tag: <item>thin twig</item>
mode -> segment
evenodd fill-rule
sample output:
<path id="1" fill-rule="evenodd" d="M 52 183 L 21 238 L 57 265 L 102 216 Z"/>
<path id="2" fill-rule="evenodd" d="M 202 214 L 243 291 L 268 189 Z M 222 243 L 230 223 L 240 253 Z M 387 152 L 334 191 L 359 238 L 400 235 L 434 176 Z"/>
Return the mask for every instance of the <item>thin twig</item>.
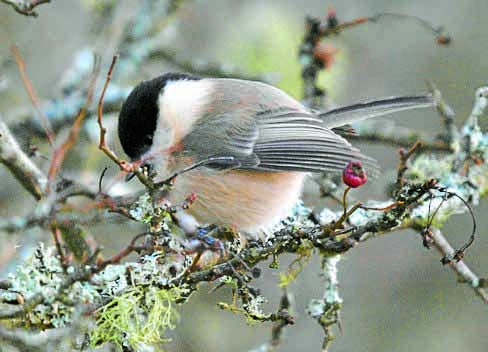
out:
<path id="1" fill-rule="evenodd" d="M 436 86 L 433 81 L 427 81 L 427 86 L 434 99 L 436 109 L 438 113 L 441 118 L 445 128 L 445 133 L 441 135 L 447 145 L 452 149 L 454 149 L 456 144 L 459 143 L 459 133 L 455 125 L 455 113 L 454 111 L 443 98 L 440 90 Z"/>
<path id="2" fill-rule="evenodd" d="M 105 267 L 109 265 L 119 264 L 121 260 L 128 256 L 130 254 L 138 248 L 135 244 L 139 239 L 147 235 L 146 231 L 137 235 L 132 239 L 129 245 L 113 256 L 103 261 L 98 264 L 100 266 Z"/>
<path id="3" fill-rule="evenodd" d="M 457 261 L 451 261 L 448 265 L 451 269 L 455 271 L 462 279 L 462 281 L 468 283 L 485 304 L 488 304 L 488 294 L 480 285 L 480 280 L 474 272 L 465 264 L 463 260 Z M 452 247 L 447 241 L 440 230 L 436 228 L 432 228 L 432 232 L 433 246 L 438 250 L 440 254 L 444 256 L 451 257 L 455 255 L 455 251 Z"/>
<path id="4" fill-rule="evenodd" d="M 282 339 L 283 331 L 286 326 L 291 325 L 285 320 L 281 320 L 274 323 L 272 327 L 272 334 L 270 343 L 271 351 L 277 348 L 280 344 Z M 291 298 L 288 292 L 286 286 L 283 290 L 282 295 L 280 300 L 279 311 L 284 311 L 289 312 L 291 307 Z"/>
<path id="5" fill-rule="evenodd" d="M 348 210 L 347 207 L 347 196 L 349 192 L 349 191 L 353 188 L 348 186 L 344 191 L 342 199 L 343 212 L 340 218 L 330 227 L 328 226 L 324 228 L 328 232 L 332 230 L 333 231 L 342 227 L 342 224 L 358 209 L 362 207 L 362 203 L 357 203 Z"/>
<path id="6" fill-rule="evenodd" d="M 105 127 L 103 127 L 103 109 L 104 97 L 109 84 L 111 80 L 113 70 L 118 59 L 118 55 L 114 55 L 110 66 L 106 76 L 106 80 L 101 93 L 98 104 L 97 115 L 98 117 L 97 121 L 99 126 L 100 132 L 100 138 L 98 148 L 101 150 L 124 171 L 131 171 L 127 167 L 128 163 L 124 160 L 120 160 L 111 149 L 107 146 L 105 138 L 107 131 Z"/>
<path id="7" fill-rule="evenodd" d="M 50 184 L 53 181 L 58 173 L 68 152 L 76 143 L 81 128 L 89 106 L 91 105 L 97 77 L 98 76 L 100 67 L 98 63 L 98 59 L 95 57 L 94 69 L 89 84 L 85 104 L 80 110 L 64 142 L 59 147 L 54 150 L 48 173 L 48 180 Z"/>
<path id="8" fill-rule="evenodd" d="M 134 173 L 142 184 L 149 190 L 153 190 L 154 186 L 151 180 L 142 173 L 137 165 L 138 164 L 132 164 L 123 159 L 119 159 L 115 153 L 110 149 L 106 143 L 106 139 L 105 138 L 107 131 L 105 127 L 103 127 L 103 110 L 104 100 L 105 94 L 111 80 L 112 74 L 118 58 L 118 56 L 114 54 L 111 64 L 107 73 L 106 80 L 101 93 L 98 104 L 97 113 L 97 120 L 99 127 L 100 132 L 100 136 L 98 148 L 104 152 L 110 159 L 118 165 L 121 171 L 126 172 L 130 172 Z"/>
<path id="9" fill-rule="evenodd" d="M 103 190 L 102 185 L 103 179 L 105 175 L 108 170 L 108 167 L 104 167 L 104 168 L 99 178 L 98 185 L 98 193 L 101 194 L 102 192 L 102 188 Z"/>
<path id="10" fill-rule="evenodd" d="M 408 151 L 403 150 L 405 149 L 400 149 L 399 153 L 400 157 L 400 162 L 398 168 L 397 177 L 395 185 L 397 189 L 400 189 L 404 184 L 405 183 L 404 176 L 408 168 L 407 163 L 410 158 L 417 152 L 422 145 L 421 141 L 417 141 Z"/>
<path id="11" fill-rule="evenodd" d="M 450 36 L 445 33 L 443 26 L 436 26 L 431 23 L 425 19 L 418 16 L 414 15 L 392 12 L 388 12 L 384 11 L 376 14 L 368 18 L 368 21 L 373 22 L 378 22 L 381 18 L 388 17 L 406 19 L 410 20 L 414 20 L 427 30 L 436 36 L 437 42 L 440 45 L 448 45 L 452 40 Z"/>
<path id="12" fill-rule="evenodd" d="M 154 186 L 157 189 L 162 187 L 166 185 L 171 185 L 177 177 L 185 173 L 204 166 L 215 163 L 221 163 L 228 166 L 229 168 L 238 167 L 241 163 L 235 158 L 231 156 L 224 156 L 222 157 L 209 157 L 205 159 L 190 165 L 189 166 L 177 171 L 162 181 L 155 183 Z"/>
<path id="13" fill-rule="evenodd" d="M 403 204 L 403 202 L 401 201 L 394 201 L 394 202 L 384 207 L 369 207 L 361 205 L 360 208 L 365 210 L 380 211 L 388 211 L 398 206 Z"/>
<path id="14" fill-rule="evenodd" d="M 53 237 L 57 252 L 58 253 L 61 265 L 66 272 L 67 267 L 67 263 L 65 254 L 61 244 L 61 233 L 59 229 L 60 228 L 54 227 L 51 229 L 53 236 Z"/>
<path id="15" fill-rule="evenodd" d="M 466 249 L 470 247 L 474 242 L 476 233 L 477 225 L 473 210 L 468 202 L 462 197 L 456 193 L 452 192 L 448 192 L 444 189 L 446 196 L 451 197 L 455 197 L 461 201 L 467 209 L 472 219 L 472 230 L 467 242 L 460 247 L 460 248 L 456 250 L 452 258 L 456 261 L 459 261 L 463 259 L 465 254 Z M 450 257 L 443 257 L 443 263 L 447 263 L 450 261 Z"/>

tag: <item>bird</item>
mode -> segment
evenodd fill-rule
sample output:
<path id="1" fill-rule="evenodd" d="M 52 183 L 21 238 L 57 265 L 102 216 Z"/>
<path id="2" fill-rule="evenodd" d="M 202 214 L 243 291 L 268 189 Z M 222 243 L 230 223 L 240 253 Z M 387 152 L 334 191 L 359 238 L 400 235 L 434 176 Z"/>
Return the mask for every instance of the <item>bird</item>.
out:
<path id="1" fill-rule="evenodd" d="M 175 186 L 167 196 L 172 204 L 180 202 L 190 194 L 196 194 L 196 199 L 188 210 L 178 213 L 177 219 L 181 227 L 189 233 L 195 233 L 200 226 L 207 224 L 231 226 L 247 239 L 257 239 L 270 232 L 280 221 L 288 216 L 301 197 L 304 182 L 308 174 L 341 172 L 350 161 L 361 160 L 371 169 L 375 169 L 375 160 L 364 155 L 337 132 L 343 132 L 353 122 L 398 111 L 433 106 L 430 94 L 394 97 L 362 102 L 322 112 L 313 111 L 280 89 L 265 83 L 243 79 L 199 77 L 183 73 L 167 73 L 150 80 L 143 81 L 135 86 L 122 105 L 118 121 L 118 135 L 123 149 L 131 161 L 151 166 L 159 179 L 186 170 L 177 177 Z"/>

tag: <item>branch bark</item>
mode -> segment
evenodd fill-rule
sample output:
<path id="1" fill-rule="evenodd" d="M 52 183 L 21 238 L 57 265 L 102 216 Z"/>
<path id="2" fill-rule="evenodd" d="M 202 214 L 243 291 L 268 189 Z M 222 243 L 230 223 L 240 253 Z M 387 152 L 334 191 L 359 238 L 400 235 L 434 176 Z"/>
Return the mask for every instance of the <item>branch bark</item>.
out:
<path id="1" fill-rule="evenodd" d="M 47 183 L 47 178 L 43 173 L 21 149 L 19 145 L 7 126 L 2 120 L 0 115 L 0 163 L 4 164 L 7 168 L 29 193 L 39 200 L 43 197 L 45 188 Z"/>
<path id="2" fill-rule="evenodd" d="M 452 270 L 458 274 L 461 279 L 460 281 L 467 283 L 475 292 L 482 300 L 486 304 L 488 304 L 488 293 L 481 287 L 480 283 L 480 279 L 462 260 L 458 262 L 454 261 L 450 261 L 448 265 Z M 454 256 L 455 251 L 445 238 L 440 230 L 436 228 L 432 228 L 432 232 L 431 235 L 433 240 L 433 244 L 437 251 L 444 256 Z"/>

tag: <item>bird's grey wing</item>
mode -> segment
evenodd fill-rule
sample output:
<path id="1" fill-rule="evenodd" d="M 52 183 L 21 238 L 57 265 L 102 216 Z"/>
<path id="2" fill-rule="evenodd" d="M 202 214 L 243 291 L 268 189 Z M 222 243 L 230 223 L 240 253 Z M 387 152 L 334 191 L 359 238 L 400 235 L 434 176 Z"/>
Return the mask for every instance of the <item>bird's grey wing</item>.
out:
<path id="1" fill-rule="evenodd" d="M 271 86 L 255 82 L 232 80 L 214 79 L 213 99 L 210 116 L 204 116 L 194 125 L 191 133 L 184 138 L 185 150 L 199 161 L 207 158 L 228 157 L 237 162 L 233 164 L 228 162 L 221 163 L 217 160 L 209 165 L 216 168 L 235 168 L 261 170 L 317 172 L 342 170 L 350 160 L 362 160 L 371 170 L 376 168 L 375 161 L 363 155 L 343 138 L 324 126 L 322 119 L 307 110 L 287 94 Z M 240 91 L 236 97 L 235 91 Z"/>
<path id="2" fill-rule="evenodd" d="M 269 110 L 258 112 L 251 118 L 247 118 L 237 126 L 224 116 L 205 122 L 204 126 L 196 126 L 190 136 L 186 138 L 186 149 L 191 151 L 192 155 L 198 155 L 198 159 L 213 158 L 212 162 L 206 165 L 218 169 L 238 168 L 245 169 L 276 171 L 325 172 L 342 170 L 347 163 L 352 160 L 361 160 L 369 171 L 374 173 L 377 169 L 377 163 L 372 159 L 360 153 L 359 150 L 350 145 L 346 140 L 329 129 L 323 127 L 320 119 L 312 114 L 281 107 L 275 110 Z M 236 163 L 230 162 L 226 159 L 218 160 L 222 157 L 232 158 Z M 217 129 L 221 132 L 224 128 L 225 133 L 214 133 Z M 218 143 L 214 142 L 218 137 Z"/>
<path id="3" fill-rule="evenodd" d="M 251 168 L 256 166 L 259 162 L 255 154 L 253 149 L 258 138 L 258 128 L 255 120 L 251 117 L 238 121 L 234 121 L 229 113 L 222 112 L 215 115 L 211 118 L 203 118 L 193 126 L 192 132 L 185 137 L 182 142 L 184 149 L 182 153 L 190 156 L 192 160 L 199 162 L 208 159 L 216 160 L 205 165 L 217 169 L 242 168 Z M 225 161 L 225 158 L 230 158 L 236 162 Z M 224 158 L 222 163 L 218 158 Z"/>
<path id="4" fill-rule="evenodd" d="M 377 171 L 377 163 L 372 159 L 362 154 L 343 138 L 329 129 L 324 127 L 321 120 L 313 114 L 293 110 L 261 115 L 257 118 L 259 134 L 253 149 L 259 161 L 258 169 L 312 172 L 339 171 L 351 160 L 361 160 L 370 171 Z"/>

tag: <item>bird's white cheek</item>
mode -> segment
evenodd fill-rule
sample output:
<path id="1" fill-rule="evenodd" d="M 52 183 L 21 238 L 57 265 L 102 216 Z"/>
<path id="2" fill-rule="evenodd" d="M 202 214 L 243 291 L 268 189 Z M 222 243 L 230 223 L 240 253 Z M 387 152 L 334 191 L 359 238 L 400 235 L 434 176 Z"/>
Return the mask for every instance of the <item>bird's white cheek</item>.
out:
<path id="1" fill-rule="evenodd" d="M 159 124 L 164 128 L 166 124 L 172 127 L 176 141 L 183 139 L 186 135 L 192 131 L 192 126 L 204 113 L 209 103 L 212 90 L 212 83 L 206 80 L 192 81 L 183 81 L 169 82 L 165 87 L 164 92 L 159 99 L 160 117 Z"/>
<path id="2" fill-rule="evenodd" d="M 174 142 L 174 138 L 173 136 L 172 129 L 167 127 L 158 126 L 158 127 L 153 138 L 153 143 L 149 151 L 145 154 L 144 159 L 151 161 L 158 175 L 165 174 L 166 172 L 168 160 L 168 155 Z"/>
<path id="3" fill-rule="evenodd" d="M 156 152 L 159 151 L 163 152 L 167 152 L 175 142 L 174 133 L 172 128 L 165 126 L 158 126 L 155 133 L 153 140 L 153 144 L 151 149 Z"/>

